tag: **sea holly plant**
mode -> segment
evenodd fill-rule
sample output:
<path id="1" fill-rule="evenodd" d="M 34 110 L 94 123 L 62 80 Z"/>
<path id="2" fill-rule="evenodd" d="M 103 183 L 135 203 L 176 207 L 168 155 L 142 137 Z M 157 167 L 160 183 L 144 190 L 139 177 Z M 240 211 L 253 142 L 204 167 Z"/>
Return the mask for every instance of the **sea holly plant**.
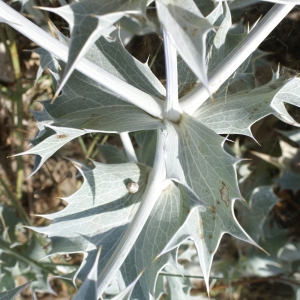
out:
<path id="1" fill-rule="evenodd" d="M 76 1 L 58 8 L 41 8 L 58 14 L 70 24 L 70 39 L 57 32 L 57 40 L 0 1 L 0 19 L 43 47 L 37 51 L 41 56 L 41 68 L 48 67 L 58 88 L 54 98 L 43 102 L 44 110 L 33 113 L 38 123 L 38 132 L 29 149 L 21 154 L 35 154 L 35 173 L 52 154 L 72 139 L 91 132 L 119 133 L 124 147 L 124 153 L 117 149 L 102 152 L 107 164 L 94 161 L 92 166 L 74 161 L 85 182 L 75 194 L 63 199 L 69 204 L 64 210 L 42 217 L 52 220 L 50 226 L 31 228 L 46 235 L 52 240 L 52 251 L 47 254 L 83 253 L 83 261 L 73 278 L 83 282 L 79 295 L 93 294 L 94 299 L 100 298 L 116 277 L 120 294 L 114 299 L 157 299 L 164 290 L 164 282 L 159 272 L 168 265 L 177 270 L 177 249 L 188 238 L 195 243 L 204 279 L 208 290 L 211 265 L 222 236 L 226 233 L 259 247 L 237 221 L 234 214 L 234 201 L 243 199 L 239 190 L 235 168 L 239 161 L 224 150 L 226 138 L 219 135 L 242 134 L 252 137 L 251 126 L 263 117 L 272 114 L 287 123 L 300 126 L 289 114 L 284 103 L 300 106 L 300 79 L 283 77 L 276 73 L 268 84 L 257 88 L 251 70 L 252 53 L 274 28 L 299 1 L 270 1 L 278 3 L 250 30 L 238 34 L 232 28 L 230 6 L 239 3 L 250 4 L 254 1 L 216 2 L 211 1 L 175 0 L 138 1 L 122 0 L 117 1 L 86 0 Z M 152 73 L 147 63 L 140 63 L 126 51 L 121 40 L 122 23 L 134 22 L 131 33 L 154 32 L 162 36 L 164 44 L 166 75 L 166 88 Z M 147 12 L 149 5 L 157 10 L 157 20 L 149 20 Z M 139 148 L 134 148 L 128 133 L 133 133 Z M 211 11 L 204 13 L 206 4 Z M 175 285 L 170 282 L 169 289 Z"/>

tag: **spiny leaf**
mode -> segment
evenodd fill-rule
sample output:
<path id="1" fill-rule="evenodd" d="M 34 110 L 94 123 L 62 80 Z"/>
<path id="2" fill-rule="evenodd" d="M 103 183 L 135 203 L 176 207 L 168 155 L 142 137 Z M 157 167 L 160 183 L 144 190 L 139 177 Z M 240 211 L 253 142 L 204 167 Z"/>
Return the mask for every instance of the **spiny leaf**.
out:
<path id="1" fill-rule="evenodd" d="M 197 76 L 193 73 L 187 64 L 182 58 L 179 54 L 177 59 L 178 79 L 178 91 L 179 97 L 181 97 L 191 90 L 198 84 L 199 84 L 199 80 Z M 217 19 L 221 16 L 223 12 L 222 3 L 220 2 L 217 6 L 206 18 L 206 20 L 213 26 Z M 197 3 L 196 1 L 196 5 L 202 7 L 203 3 L 206 8 L 207 8 L 208 2 L 204 3 L 203 1 L 197 1 L 201 3 Z M 208 35 L 208 40 L 211 35 L 213 35 L 212 30 Z M 209 0 L 210 4 L 214 3 Z"/>
<path id="2" fill-rule="evenodd" d="M 79 128 L 87 131 L 114 132 L 119 132 L 134 131 L 146 129 L 154 129 L 162 125 L 161 121 L 152 117 L 137 107 L 123 100 L 118 96 L 106 90 L 99 84 L 78 72 L 74 71 L 64 88 L 62 95 L 58 96 L 57 100 L 52 105 L 50 100 L 43 102 L 44 108 L 54 121 L 53 126 Z M 139 123 L 139 127 L 135 126 Z"/>
<path id="3" fill-rule="evenodd" d="M 225 13 L 222 22 L 219 27 L 215 35 L 213 42 L 214 47 L 218 49 L 225 43 L 226 37 L 228 32 L 232 25 L 231 18 L 231 14 L 228 6 L 226 0 L 224 4 L 225 9 Z"/>
<path id="4" fill-rule="evenodd" d="M 195 4 L 192 0 L 157 0 L 156 3 L 158 16 L 162 24 L 166 30 L 178 52 L 190 68 L 204 85 L 209 90 L 205 64 L 206 42 L 206 35 L 212 28 L 211 24 L 205 19 Z"/>
<path id="5" fill-rule="evenodd" d="M 136 211 L 144 191 L 148 176 L 149 168 L 142 165 L 137 165 L 132 163 L 107 165 L 94 162 L 95 166 L 93 170 L 84 167 L 81 171 L 84 178 L 84 182 L 80 189 L 74 194 L 67 198 L 63 198 L 69 205 L 63 210 L 43 217 L 53 220 L 52 224 L 46 227 L 34 227 L 33 229 L 44 234 L 48 235 L 52 242 L 52 250 L 49 254 L 60 253 L 65 253 L 84 252 L 84 260 L 78 272 L 79 279 L 85 280 L 95 260 L 99 246 L 102 246 L 101 256 L 99 262 L 99 271 L 101 271 L 106 263 L 109 259 Z M 139 190 L 133 194 L 129 193 L 126 185 L 132 181 L 137 182 L 139 186 Z"/>
<path id="6" fill-rule="evenodd" d="M 289 114 L 286 109 L 284 103 L 289 103 L 299 107 L 300 79 L 295 78 L 286 82 L 283 77 L 275 81 L 256 89 L 243 91 L 226 97 L 215 99 L 216 103 L 214 104 L 207 100 L 194 114 L 193 116 L 202 122 L 208 127 L 220 134 L 241 134 L 253 137 L 250 128 L 255 122 L 268 115 L 272 114 L 281 120 L 292 125 L 300 126 Z"/>
<path id="7" fill-rule="evenodd" d="M 143 14 L 146 8 L 146 1 L 134 0 L 136 1 L 122 0 L 114 0 L 108 2 L 104 0 L 82 0 L 84 1 L 77 2 L 58 8 L 41 8 L 41 9 L 56 13 L 66 20 L 69 24 L 71 33 L 71 39 L 68 62 L 62 79 L 60 87 L 57 91 L 56 96 L 58 94 L 70 76 L 75 67 L 75 65 L 79 59 L 85 55 L 88 50 L 101 35 L 108 28 L 123 17 L 126 13 Z M 98 19 L 93 16 L 91 15 L 97 15 Z"/>
<path id="8" fill-rule="evenodd" d="M 76 138 L 87 133 L 83 130 L 75 129 L 67 127 L 57 127 L 45 124 L 43 129 L 39 131 L 39 135 L 32 141 L 32 144 L 36 144 L 31 148 L 21 153 L 14 155 L 17 156 L 28 154 L 36 154 L 35 159 L 34 168 L 31 174 L 32 175 L 38 171 L 47 159 L 53 155 L 53 154 L 67 143 Z"/>
<path id="9" fill-rule="evenodd" d="M 74 300 L 81 300 L 83 299 L 96 300 L 98 299 L 97 294 L 97 286 L 98 266 L 99 259 L 101 252 L 101 247 L 100 247 L 97 254 L 95 261 L 87 277 L 73 299 Z"/>
<path id="10" fill-rule="evenodd" d="M 150 294 L 155 295 L 155 285 L 159 271 L 166 265 L 170 264 L 176 268 L 176 251 L 174 250 L 159 256 L 158 256 L 166 246 L 168 242 L 185 222 L 192 210 L 200 206 L 202 211 L 206 210 L 200 205 L 204 204 L 196 198 L 184 185 L 171 183 L 169 187 L 163 191 L 156 203 L 149 217 L 132 250 L 121 269 L 123 277 L 126 283 L 130 283 L 139 273 L 144 268 L 146 268 L 143 275 L 136 285 L 133 294 L 133 299 L 151 299 Z"/>
<path id="11" fill-rule="evenodd" d="M 106 165 L 95 163 L 95 168 L 91 170 L 85 169 L 81 171 L 85 179 L 84 184 L 78 192 L 68 198 L 63 199 L 70 204 L 61 212 L 43 216 L 54 221 L 47 227 L 32 228 L 37 231 L 48 235 L 52 241 L 53 248 L 50 254 L 61 253 L 83 252 L 85 254 L 83 263 L 79 270 L 79 278 L 85 279 L 95 259 L 97 248 L 102 244 L 102 253 L 99 264 L 99 271 L 105 265 L 134 215 L 138 206 L 146 184 L 149 170 L 146 166 L 129 163 L 121 164 Z M 129 285 L 145 267 L 146 269 L 133 291 L 133 295 L 139 299 L 150 299 L 150 294 L 154 293 L 155 284 L 158 273 L 166 264 L 176 265 L 176 251 L 172 251 L 159 257 L 157 257 L 172 237 L 185 221 L 191 210 L 198 208 L 202 203 L 188 188 L 178 183 L 170 183 L 170 187 L 163 191 L 134 246 L 121 269 L 123 280 Z M 138 193 L 130 194 L 126 187 L 127 183 L 132 181 L 138 182 L 139 186 Z"/>
<path id="12" fill-rule="evenodd" d="M 0 216 L 1 220 L 0 233 L 0 291 L 7 290 L 14 290 L 15 286 L 15 276 L 24 276 L 28 281 L 32 280 L 30 284 L 32 292 L 41 291 L 52 292 L 47 282 L 48 275 L 52 272 L 55 267 L 48 269 L 48 273 L 37 260 L 43 258 L 46 254 L 34 237 L 23 243 L 18 240 L 18 231 L 23 229 L 18 225 L 23 225 L 21 220 L 16 215 L 15 210 L 3 204 L 0 204 Z"/>
<path id="13" fill-rule="evenodd" d="M 59 67 L 58 62 L 52 54 L 42 48 L 38 48 L 33 51 L 40 55 L 40 63 L 39 68 L 37 72 L 36 79 L 36 83 L 40 78 L 44 69 L 49 68 L 52 72 L 57 73 L 58 73 Z"/>
<path id="14" fill-rule="evenodd" d="M 106 32 L 105 36 L 100 37 L 90 49 L 85 56 L 87 58 L 97 65 L 119 78 L 140 89 L 147 93 L 162 99 L 166 92 L 164 87 L 154 74 L 153 74 L 148 66 L 148 63 L 142 63 L 133 57 L 124 47 L 118 35 L 115 39 L 105 37 L 116 33 L 115 32 L 117 30 L 111 27 Z"/>
<path id="15" fill-rule="evenodd" d="M 189 287 L 188 289 L 186 286 L 184 276 L 181 277 L 183 278 L 172 276 L 165 276 L 165 277 L 167 281 L 167 292 L 166 299 L 169 300 L 173 300 L 190 299 Z M 172 270 L 170 267 L 165 269 L 168 273 Z"/>
<path id="16" fill-rule="evenodd" d="M 241 203 L 236 203 L 236 205 L 242 226 L 248 230 L 255 240 L 259 241 L 259 242 L 270 255 L 271 256 L 267 256 L 253 247 L 249 248 L 247 252 L 247 260 L 242 264 L 243 272 L 249 276 L 275 276 L 289 270 L 288 266 L 279 259 L 279 251 L 287 242 L 287 230 L 277 226 L 276 222 L 272 221 L 272 216 L 270 215 L 270 211 L 279 200 L 277 196 L 273 192 L 273 186 L 263 186 L 255 189 L 252 194 L 250 200 L 250 209 Z"/>
<path id="17" fill-rule="evenodd" d="M 223 150 L 222 145 L 224 140 L 210 129 L 192 117 L 188 116 L 184 114 L 179 125 L 167 124 L 168 134 L 168 142 L 166 146 L 166 163 L 168 176 L 177 178 L 182 181 L 186 181 L 188 185 L 206 205 L 206 211 L 204 212 L 199 209 L 192 211 L 185 223 L 175 235 L 164 250 L 167 251 L 176 247 L 186 239 L 190 237 L 194 240 L 205 281 L 208 287 L 209 274 L 213 257 L 216 250 L 224 233 L 228 233 L 238 238 L 256 245 L 240 226 L 236 220 L 233 212 L 234 200 L 241 198 L 237 184 L 235 170 L 235 165 L 238 161 Z"/>
<path id="18" fill-rule="evenodd" d="M 300 153 L 299 149 L 291 146 L 287 143 L 282 140 L 279 141 L 282 154 L 280 157 L 273 157 L 269 155 L 257 152 L 252 151 L 253 154 L 276 167 L 280 170 L 280 175 L 278 181 L 281 190 L 292 190 L 295 194 L 300 188 L 300 174 L 299 159 Z"/>
<path id="19" fill-rule="evenodd" d="M 130 300 L 131 298 L 132 293 L 135 286 L 137 282 L 143 274 L 144 270 L 143 270 L 133 282 L 129 285 L 119 294 L 113 298 L 111 299 L 114 300 Z"/>
<path id="20" fill-rule="evenodd" d="M 235 28 L 229 31 L 225 36 L 225 40 L 220 45 L 220 40 L 219 42 L 218 37 L 216 34 L 210 33 L 209 35 L 212 40 L 212 41 L 207 57 L 208 72 L 210 72 L 214 70 L 225 58 L 243 39 L 247 34 L 244 31 L 243 26 L 242 28 L 242 32 L 241 32 Z M 250 62 L 247 59 L 237 71 L 242 68 L 245 64 Z M 227 26 L 224 28 L 227 29 Z M 225 18 L 224 21 L 226 20 Z"/>
<path id="21" fill-rule="evenodd" d="M 245 203 L 237 202 L 236 207 L 238 208 L 239 216 L 241 224 L 246 232 L 258 243 L 261 238 L 264 239 L 264 234 L 263 229 L 266 221 L 270 212 L 274 206 L 280 199 L 274 194 L 272 186 L 260 186 L 254 190 L 250 198 L 249 203 L 249 209 Z"/>
<path id="22" fill-rule="evenodd" d="M 29 283 L 29 282 L 25 284 L 21 286 L 20 286 L 8 291 L 5 291 L 0 293 L 0 300 L 11 300 L 15 299 L 18 295 L 18 294 L 22 292 L 23 288 L 24 290 L 25 288 Z"/>

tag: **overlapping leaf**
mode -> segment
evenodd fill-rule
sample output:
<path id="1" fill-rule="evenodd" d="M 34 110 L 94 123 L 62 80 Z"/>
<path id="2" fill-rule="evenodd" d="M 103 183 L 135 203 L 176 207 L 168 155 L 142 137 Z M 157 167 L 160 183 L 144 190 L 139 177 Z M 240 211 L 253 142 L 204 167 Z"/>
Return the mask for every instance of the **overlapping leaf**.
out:
<path id="1" fill-rule="evenodd" d="M 86 279 L 73 299 L 74 300 L 81 300 L 83 299 L 96 300 L 98 299 L 97 294 L 97 286 L 98 266 L 99 259 L 101 252 L 101 247 L 98 251 L 95 261 Z"/>
<path id="2" fill-rule="evenodd" d="M 199 80 L 197 76 L 191 71 L 191 69 L 182 58 L 179 54 L 177 59 L 178 79 L 178 93 L 180 98 L 195 87 L 195 85 L 199 84 Z M 215 22 L 219 19 L 223 12 L 223 10 L 222 3 L 218 3 L 220 4 L 206 17 L 206 19 L 211 25 L 215 25 Z M 209 12 L 211 9 L 213 4 L 211 1 L 207 1 L 210 3 L 206 3 L 202 1 L 199 1 L 195 3 L 199 8 L 203 10 L 207 7 L 208 7 Z M 211 32 L 210 31 L 209 35 L 216 35 Z M 222 30 L 222 24 L 219 29 Z M 208 70 L 209 72 L 209 67 Z"/>
<path id="3" fill-rule="evenodd" d="M 245 274 L 249 276 L 272 276 L 281 274 L 287 270 L 287 264 L 282 264 L 278 252 L 287 242 L 287 230 L 278 227 L 275 222 L 271 222 L 270 212 L 274 206 L 279 200 L 277 196 L 273 192 L 273 186 L 261 186 L 254 190 L 250 198 L 250 211 L 247 206 L 240 203 L 236 203 L 242 226 L 247 229 L 256 241 L 260 243 L 265 250 L 271 255 L 267 256 L 253 247 L 247 250 L 247 261 L 244 262 L 243 266 Z"/>
<path id="4" fill-rule="evenodd" d="M 0 292 L 5 290 L 8 292 L 2 294 L 4 299 L 11 299 L 6 297 L 12 297 L 14 293 L 19 293 L 23 288 L 15 288 L 15 278 L 18 276 L 24 276 L 28 281 L 32 280 L 30 285 L 33 292 L 38 290 L 41 291 L 51 292 L 49 285 L 48 287 L 47 276 L 56 268 L 54 267 L 49 269 L 45 268 L 37 261 L 45 256 L 45 252 L 37 242 L 35 238 L 29 239 L 28 241 L 21 243 L 18 239 L 18 231 L 23 229 L 17 225 L 23 225 L 21 220 L 16 215 L 15 210 L 1 203 L 0 208 L 1 225 L 0 228 L 0 262 L 1 260 L 0 269 Z"/>
<path id="5" fill-rule="evenodd" d="M 99 84 L 78 72 L 74 71 L 64 88 L 63 92 L 52 105 L 49 101 L 43 101 L 44 108 L 54 121 L 53 126 L 66 127 L 70 127 L 90 131 L 113 132 L 121 132 L 142 130 L 149 129 L 154 129 L 162 125 L 161 121 L 152 117 L 141 109 L 123 100 L 118 96 L 107 91 Z M 135 124 L 139 124 L 138 128 Z"/>
<path id="6" fill-rule="evenodd" d="M 117 132 L 132 131 L 157 128 L 161 122 L 153 118 L 137 107 L 121 99 L 120 96 L 113 94 L 94 81 L 83 75 L 77 71 L 75 71 L 64 88 L 62 95 L 59 96 L 53 105 L 50 104 L 50 100 L 43 102 L 44 106 L 44 114 L 48 114 L 48 118 L 54 122 L 52 126 L 69 127 L 81 129 L 88 129 L 92 131 Z M 119 40 L 110 40 L 105 37 L 101 37 L 87 54 L 87 57 L 107 71 L 118 77 L 151 94 L 163 97 L 165 91 L 162 85 L 152 73 L 147 65 L 141 63 L 136 60 L 124 49 Z M 113 29 L 106 29 L 106 35 L 110 33 Z M 136 127 L 137 121 L 140 127 Z M 45 68 L 46 64 L 41 67 Z M 134 114 L 135 118 L 131 118 Z"/>
<path id="7" fill-rule="evenodd" d="M 194 117 L 219 134 L 241 134 L 253 137 L 250 128 L 253 123 L 268 115 L 272 114 L 284 122 L 294 125 L 299 125 L 288 113 L 284 103 L 289 103 L 300 107 L 300 79 L 295 78 L 286 82 L 282 76 L 281 78 L 266 85 L 249 91 L 247 90 L 231 95 L 216 99 L 216 103 L 211 103 L 211 101 L 207 101 L 194 113 Z"/>
<path id="8" fill-rule="evenodd" d="M 2 292 L 0 292 L 0 300 L 14 300 L 23 289 L 29 284 L 27 283 L 23 285 L 15 288 L 11 290 Z"/>
<path id="9" fill-rule="evenodd" d="M 143 132 L 138 132 L 134 134 L 138 146 L 135 150 L 139 163 L 152 167 L 153 165 L 155 153 L 156 143 L 156 131 L 141 131 Z M 98 145 L 98 148 L 102 155 L 105 160 L 105 162 L 109 164 L 114 163 L 114 164 L 119 163 L 123 163 L 128 162 L 128 159 L 124 150 L 124 149 L 121 150 L 115 146 L 108 144 L 103 145 Z"/>
<path id="10" fill-rule="evenodd" d="M 278 181 L 281 190 L 290 190 L 296 193 L 300 188 L 300 170 L 299 163 L 300 153 L 299 149 L 291 146 L 287 143 L 280 139 L 281 157 L 273 157 L 269 155 L 257 152 L 251 152 L 262 159 L 278 168 L 280 171 L 280 175 Z"/>
<path id="11" fill-rule="evenodd" d="M 226 40 L 220 40 L 216 34 L 213 35 L 213 39 L 209 51 L 207 59 L 208 68 L 208 72 L 212 72 L 236 46 L 240 43 L 247 34 L 244 31 L 242 26 L 242 30 L 238 30 L 238 34 L 235 27 L 222 37 Z M 224 18 L 224 26 L 225 28 L 221 31 L 228 30 L 228 15 L 227 18 Z M 237 71 L 241 69 L 246 69 L 242 67 L 250 62 L 248 58 Z M 240 25 L 236 25 L 236 27 L 240 27 Z M 220 27 L 222 30 L 222 23 Z"/>
<path id="12" fill-rule="evenodd" d="M 79 271 L 79 278 L 85 279 L 94 262 L 98 247 L 102 245 L 102 251 L 99 263 L 99 271 L 105 265 L 134 215 L 141 199 L 147 180 L 149 168 L 145 166 L 130 163 L 107 165 L 95 163 L 95 167 L 92 171 L 85 168 L 81 171 L 86 181 L 79 191 L 65 200 L 70 204 L 64 210 L 45 217 L 54 221 L 47 227 L 33 228 L 37 231 L 48 235 L 52 241 L 53 247 L 51 253 L 64 253 L 81 252 L 85 253 L 84 261 Z M 135 244 L 131 252 L 127 258 L 121 270 L 124 281 L 129 284 L 146 268 L 144 273 L 134 289 L 133 294 L 140 299 L 150 299 L 150 293 L 154 294 L 155 283 L 159 272 L 167 263 L 175 265 L 176 250 L 155 259 L 165 247 L 167 243 L 186 220 L 192 209 L 201 205 L 200 200 L 183 185 L 171 183 L 169 187 L 162 193 Z M 134 194 L 129 193 L 125 185 L 132 181 L 138 182 L 139 186 L 138 192 Z"/>
<path id="13" fill-rule="evenodd" d="M 179 125 L 167 124 L 168 134 L 168 138 L 166 148 L 166 163 L 168 176 L 177 178 L 183 182 L 185 181 L 188 185 L 206 205 L 206 211 L 204 212 L 197 209 L 192 212 L 185 223 L 175 235 L 164 250 L 167 251 L 179 245 L 181 242 L 190 237 L 194 240 L 197 250 L 201 267 L 208 287 L 208 283 L 209 273 L 214 253 L 217 249 L 221 238 L 224 233 L 228 233 L 238 238 L 249 242 L 255 244 L 236 221 L 233 210 L 234 200 L 241 198 L 237 184 L 235 170 L 234 166 L 237 162 L 237 160 L 225 152 L 222 147 L 223 139 L 210 129 L 192 117 L 183 115 Z"/>
<path id="14" fill-rule="evenodd" d="M 58 63 L 58 62 L 51 53 L 50 53 L 42 48 L 38 48 L 33 51 L 40 55 L 40 63 L 39 68 L 37 72 L 36 79 L 36 81 L 38 81 L 42 74 L 45 68 L 49 68 L 52 72 L 57 72 L 59 68 Z"/>
<path id="15" fill-rule="evenodd" d="M 86 54 L 88 50 L 93 44 L 102 34 L 107 29 L 123 17 L 126 13 L 143 14 L 145 13 L 146 5 L 146 0 L 133 0 L 135 1 L 123 0 L 114 0 L 108 2 L 104 0 L 84 0 L 79 2 L 74 2 L 70 5 L 66 5 L 59 8 L 42 8 L 45 10 L 53 12 L 59 15 L 69 23 L 71 34 L 71 39 L 68 62 L 63 77 L 60 88 L 64 85 L 74 69 L 77 61 Z M 94 16 L 98 15 L 98 19 Z"/>
<path id="16" fill-rule="evenodd" d="M 107 91 L 100 85 L 91 80 L 80 73 L 75 71 L 64 89 L 62 94 L 52 106 L 49 101 L 43 102 L 45 106 L 44 110 L 40 112 L 32 112 L 38 124 L 39 130 L 34 140 L 31 141 L 32 148 L 20 154 L 36 154 L 33 174 L 41 167 L 44 162 L 60 148 L 68 142 L 77 137 L 86 133 L 85 129 L 92 131 L 118 132 L 127 131 L 132 131 L 155 128 L 162 123 L 158 120 L 153 118 L 138 108 L 124 101 L 120 100 L 119 96 L 113 94 Z M 131 56 L 124 48 L 119 39 L 112 40 L 103 36 L 95 44 L 87 54 L 88 58 L 117 77 L 120 78 L 149 93 L 160 97 L 164 97 L 165 89 L 154 75 L 146 64 L 142 64 Z M 47 67 L 55 74 L 58 68 L 57 62 L 53 56 L 42 49 L 35 50 L 41 57 L 41 65 L 40 72 Z M 114 29 L 110 28 L 105 31 L 107 36 Z M 136 122 L 141 126 L 136 128 Z"/>
<path id="17" fill-rule="evenodd" d="M 183 278 L 171 276 L 166 276 L 167 283 L 166 294 L 166 299 L 169 300 L 173 300 L 190 299 L 190 295 L 189 291 L 191 289 L 187 286 L 186 282 L 188 279 L 183 276 L 181 277 Z M 168 273 L 172 273 L 172 268 L 168 267 L 166 268 L 165 268 Z"/>
<path id="18" fill-rule="evenodd" d="M 184 185 L 171 183 L 168 188 L 164 190 L 157 201 L 155 206 L 151 212 L 148 220 L 140 234 L 131 252 L 127 258 L 121 270 L 125 281 L 128 285 L 145 267 L 145 272 L 137 284 L 133 292 L 133 299 L 151 299 L 151 294 L 155 296 L 155 285 L 159 271 L 166 265 L 170 264 L 176 268 L 176 250 L 166 253 L 161 256 L 157 257 L 163 250 L 166 246 L 168 242 L 185 222 L 189 215 L 193 209 L 205 210 L 201 203 Z"/>
<path id="19" fill-rule="evenodd" d="M 238 209 L 239 213 L 239 217 L 241 221 L 241 224 L 248 234 L 258 243 L 260 239 L 264 239 L 264 231 L 263 233 L 264 226 L 271 211 L 275 204 L 279 201 L 278 197 L 274 194 L 272 186 L 260 186 L 254 190 L 250 198 L 249 205 L 249 209 L 245 203 L 236 202 Z"/>
<path id="20" fill-rule="evenodd" d="M 147 62 L 143 64 L 127 52 L 118 36 L 114 39 L 104 36 L 103 36 L 98 39 L 85 56 L 87 58 L 97 65 L 119 78 L 140 89 L 147 93 L 162 99 L 165 95 L 165 89 L 161 83 L 154 74 L 153 74 L 148 66 Z M 105 32 L 108 36 L 114 32 L 115 28 L 110 28 Z"/>
<path id="21" fill-rule="evenodd" d="M 130 284 L 119 294 L 112 299 L 113 300 L 130 300 L 131 298 L 132 293 L 135 286 L 140 277 L 142 276 L 143 272 L 143 270 L 136 279 Z"/>
<path id="22" fill-rule="evenodd" d="M 206 48 L 206 36 L 208 31 L 212 29 L 211 25 L 203 16 L 196 5 L 193 0 L 157 0 L 156 5 L 159 19 L 166 30 L 178 52 L 189 67 L 206 87 L 208 90 L 208 84 L 206 72 L 205 58 Z"/>
<path id="23" fill-rule="evenodd" d="M 95 168 L 91 170 L 84 167 L 81 171 L 84 178 L 84 182 L 80 190 L 68 198 L 63 198 L 69 204 L 63 211 L 43 216 L 53 221 L 52 224 L 46 227 L 35 227 L 34 230 L 48 235 L 52 242 L 52 250 L 50 254 L 55 253 L 66 253 L 83 252 L 85 256 L 78 275 L 80 279 L 85 279 L 91 268 L 94 263 L 99 247 L 102 246 L 101 256 L 99 262 L 99 272 L 103 267 L 110 257 L 136 211 L 144 191 L 147 180 L 149 169 L 148 167 L 131 163 L 106 165 L 94 162 Z M 133 180 L 139 184 L 139 189 L 137 193 L 131 195 L 127 190 L 126 185 Z"/>

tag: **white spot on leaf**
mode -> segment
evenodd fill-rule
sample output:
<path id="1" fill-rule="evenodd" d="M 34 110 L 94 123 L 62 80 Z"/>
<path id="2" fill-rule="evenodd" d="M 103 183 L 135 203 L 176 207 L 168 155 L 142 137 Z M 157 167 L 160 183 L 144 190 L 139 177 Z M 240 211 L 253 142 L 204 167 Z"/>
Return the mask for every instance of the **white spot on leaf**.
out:
<path id="1" fill-rule="evenodd" d="M 126 186 L 129 192 L 129 193 L 133 194 L 137 192 L 139 188 L 139 186 L 137 182 L 131 181 L 133 182 L 128 183 L 127 186 Z"/>

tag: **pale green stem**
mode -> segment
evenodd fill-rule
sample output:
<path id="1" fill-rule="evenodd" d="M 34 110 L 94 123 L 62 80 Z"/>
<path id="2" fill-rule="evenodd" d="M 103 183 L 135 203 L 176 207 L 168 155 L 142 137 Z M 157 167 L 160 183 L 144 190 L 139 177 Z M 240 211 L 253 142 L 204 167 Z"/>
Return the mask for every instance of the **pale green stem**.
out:
<path id="1" fill-rule="evenodd" d="M 125 260 L 134 245 L 148 218 L 153 208 L 163 189 L 169 184 L 169 180 L 166 180 L 166 173 L 164 157 L 164 148 L 167 132 L 159 129 L 157 141 L 156 154 L 153 168 L 150 172 L 148 178 L 148 182 L 139 207 L 134 217 L 114 252 L 112 256 L 107 263 L 105 267 L 98 277 L 97 284 L 98 287 L 97 292 L 99 298 L 107 287 Z"/>
<path id="2" fill-rule="evenodd" d="M 164 111 L 164 115 L 167 120 L 174 122 L 179 122 L 182 111 L 179 105 L 178 98 L 178 83 L 177 60 L 177 52 L 175 47 L 169 37 L 165 29 L 163 29 L 164 45 L 165 58 L 166 72 L 166 98 Z"/>
<path id="3" fill-rule="evenodd" d="M 163 118 L 163 101 L 136 88 L 124 81 L 118 78 L 94 64 L 90 61 L 82 57 L 76 65 L 76 69 L 85 75 L 99 83 L 111 91 L 120 96 L 120 99 L 123 99 L 135 105 L 154 117 L 161 119 Z M 42 46 L 46 50 L 65 62 L 68 60 L 68 48 L 43 30 L 10 7 L 2 1 L 0 1 L 0 16 L 11 26 L 37 44 Z"/>
<path id="4" fill-rule="evenodd" d="M 138 163 L 138 159 L 137 159 L 135 151 L 129 135 L 128 132 L 122 132 L 124 133 L 120 133 L 120 137 L 122 141 L 125 152 L 130 163 L 131 162 Z"/>
<path id="5" fill-rule="evenodd" d="M 95 146 L 99 140 L 101 136 L 101 134 L 97 134 L 93 140 L 86 153 L 86 157 L 87 159 L 91 157 L 93 151 Z"/>
<path id="6" fill-rule="evenodd" d="M 85 156 L 87 155 L 87 150 L 84 142 L 82 136 L 78 137 L 78 140 L 81 147 L 83 151 Z"/>
<path id="7" fill-rule="evenodd" d="M 109 136 L 107 133 L 103 138 L 100 143 L 100 145 L 104 145 L 108 139 L 109 137 Z"/>
<path id="8" fill-rule="evenodd" d="M 16 85 L 16 92 L 14 96 L 14 103 L 16 103 L 17 109 L 16 113 L 17 123 L 16 125 L 17 129 L 15 133 L 16 134 L 16 138 L 20 147 L 22 148 L 23 140 L 23 134 L 22 130 L 23 124 L 22 125 L 23 117 L 22 92 L 22 88 L 21 71 L 19 58 L 14 31 L 8 26 L 6 28 L 7 36 L 10 42 L 9 44 L 9 48 L 11 60 L 14 72 L 15 79 Z M 16 158 L 17 162 L 17 168 L 16 191 L 17 200 L 21 200 L 22 196 L 22 191 L 24 176 L 23 164 L 23 160 L 21 156 Z"/>
<path id="9" fill-rule="evenodd" d="M 291 10 L 295 6 L 292 4 L 283 5 L 279 4 L 275 4 L 271 9 L 258 23 L 230 54 L 218 65 L 208 77 L 208 80 L 211 93 L 216 92 L 219 88 L 235 71 L 257 48 L 266 38 L 272 31 Z M 185 112 L 191 115 L 207 100 L 210 96 L 206 88 L 202 85 L 201 85 L 190 92 L 181 98 L 180 105 Z"/>
<path id="10" fill-rule="evenodd" d="M 160 50 L 163 43 L 164 42 L 160 42 L 160 43 L 151 61 L 149 65 L 149 68 L 152 69 L 152 67 L 155 61 Z"/>

